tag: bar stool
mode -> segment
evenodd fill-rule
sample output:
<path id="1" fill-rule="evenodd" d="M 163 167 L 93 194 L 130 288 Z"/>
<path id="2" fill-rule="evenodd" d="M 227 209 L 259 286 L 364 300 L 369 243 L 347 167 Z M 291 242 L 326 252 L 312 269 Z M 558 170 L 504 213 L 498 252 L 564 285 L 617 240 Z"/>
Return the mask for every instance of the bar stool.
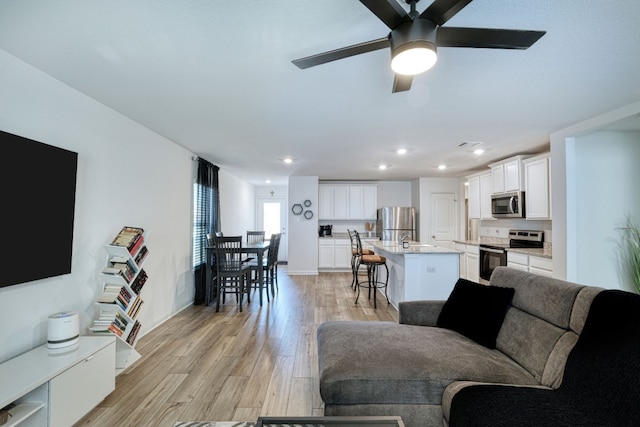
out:
<path id="1" fill-rule="evenodd" d="M 368 287 L 368 298 L 371 299 L 371 293 L 373 289 L 374 310 L 377 306 L 377 297 L 376 299 L 377 289 L 384 289 L 384 293 L 388 303 L 387 287 L 389 275 L 389 271 L 386 262 L 386 258 L 382 256 L 373 254 L 369 255 L 361 254 L 358 259 L 358 264 L 356 268 L 356 273 L 361 265 L 367 266 L 367 285 L 361 284 L 356 274 L 356 286 L 358 290 L 357 296 L 355 302 L 357 304 L 360 294 L 360 289 L 363 285 Z M 358 231 L 354 231 L 359 253 L 362 253 L 362 245 Z M 384 265 L 386 272 L 386 276 L 384 281 L 379 280 L 379 267 Z"/>
<path id="2" fill-rule="evenodd" d="M 357 285 L 357 277 L 358 273 L 359 261 L 361 255 L 373 255 L 374 253 L 372 250 L 359 248 L 356 239 L 356 231 L 347 230 L 350 239 L 352 256 L 351 260 L 352 278 L 351 286 L 355 292 Z"/>

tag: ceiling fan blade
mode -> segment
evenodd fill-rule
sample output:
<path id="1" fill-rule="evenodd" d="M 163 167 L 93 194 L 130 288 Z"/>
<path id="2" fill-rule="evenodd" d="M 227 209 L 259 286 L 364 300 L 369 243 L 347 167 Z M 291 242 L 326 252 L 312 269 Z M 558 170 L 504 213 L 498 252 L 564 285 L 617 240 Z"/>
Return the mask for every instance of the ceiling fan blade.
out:
<path id="1" fill-rule="evenodd" d="M 411 19 L 404 9 L 398 4 L 396 0 L 360 0 L 362 4 L 363 4 L 383 22 L 391 29 L 395 28 L 398 25 L 403 22 Z"/>
<path id="2" fill-rule="evenodd" d="M 291 62 L 302 69 L 304 69 L 337 60 L 377 50 L 389 47 L 390 45 L 389 39 L 387 37 L 375 40 L 374 40 L 322 53 L 294 60 Z"/>
<path id="3" fill-rule="evenodd" d="M 457 27 L 438 27 L 436 42 L 438 47 L 457 47 L 480 48 L 509 49 L 526 49 L 532 45 L 544 35 L 546 31 L 515 30 L 503 29 L 466 28 Z"/>
<path id="4" fill-rule="evenodd" d="M 401 92 L 410 90 L 412 84 L 413 76 L 405 75 L 395 74 L 394 78 L 393 87 L 392 93 Z"/>
<path id="5" fill-rule="evenodd" d="M 429 19 L 440 26 L 444 24 L 473 0 L 436 0 L 418 17 Z"/>

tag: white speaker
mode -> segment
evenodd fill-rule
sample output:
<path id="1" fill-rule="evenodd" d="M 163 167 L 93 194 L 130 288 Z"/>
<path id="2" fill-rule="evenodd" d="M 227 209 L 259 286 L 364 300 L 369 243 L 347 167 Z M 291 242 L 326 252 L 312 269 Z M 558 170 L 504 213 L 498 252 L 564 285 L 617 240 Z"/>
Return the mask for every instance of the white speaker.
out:
<path id="1" fill-rule="evenodd" d="M 60 348 L 73 345 L 79 342 L 79 316 L 77 312 L 59 312 L 49 316 L 48 321 L 47 340 L 47 348 Z"/>

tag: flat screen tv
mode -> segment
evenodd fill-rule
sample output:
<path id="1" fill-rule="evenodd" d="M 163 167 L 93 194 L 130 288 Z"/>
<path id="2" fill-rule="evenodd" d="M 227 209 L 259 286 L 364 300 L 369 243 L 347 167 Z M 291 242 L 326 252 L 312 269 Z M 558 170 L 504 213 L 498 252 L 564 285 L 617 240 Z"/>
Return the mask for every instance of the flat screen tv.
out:
<path id="1" fill-rule="evenodd" d="M 71 269 L 77 168 L 77 153 L 42 143 L 12 134 L 0 131 L 0 182 L 1 208 L 0 222 L 3 251 L 0 273 L 0 287 L 13 285 L 71 273 Z"/>

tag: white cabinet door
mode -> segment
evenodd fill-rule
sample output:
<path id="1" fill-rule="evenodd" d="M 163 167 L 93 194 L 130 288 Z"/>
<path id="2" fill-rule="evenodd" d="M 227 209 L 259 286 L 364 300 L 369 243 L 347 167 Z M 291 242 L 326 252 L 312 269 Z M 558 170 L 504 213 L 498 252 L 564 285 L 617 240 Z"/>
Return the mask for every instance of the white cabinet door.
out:
<path id="1" fill-rule="evenodd" d="M 551 219 L 549 180 L 549 158 L 539 158 L 539 159 L 524 163 L 525 185 L 525 202 L 526 200 L 525 210 L 527 219 Z"/>
<path id="2" fill-rule="evenodd" d="M 466 249 L 466 245 L 461 243 L 455 243 L 454 248 L 462 252 L 459 257 L 459 265 L 460 277 L 465 279 L 467 278 L 466 267 L 466 255 L 465 253 Z"/>
<path id="3" fill-rule="evenodd" d="M 334 239 L 334 260 L 333 264 L 334 268 L 339 269 L 344 269 L 351 268 L 351 247 L 350 240 L 344 239 Z"/>
<path id="4" fill-rule="evenodd" d="M 504 164 L 504 192 L 519 191 L 521 187 L 520 160 L 514 160 Z"/>
<path id="5" fill-rule="evenodd" d="M 492 173 L 480 176 L 480 219 L 494 219 L 491 214 L 491 195 L 493 192 L 493 184 Z"/>
<path id="6" fill-rule="evenodd" d="M 333 239 L 329 238 L 324 238 L 319 240 L 318 261 L 318 268 L 334 268 L 334 248 Z"/>
<path id="7" fill-rule="evenodd" d="M 363 186 L 363 219 L 368 220 L 377 220 L 377 186 Z"/>
<path id="8" fill-rule="evenodd" d="M 349 219 L 349 209 L 350 205 L 349 200 L 350 190 L 349 186 L 340 185 L 336 185 L 334 188 L 334 206 L 333 219 Z"/>
<path id="9" fill-rule="evenodd" d="M 364 219 L 364 214 L 363 209 L 364 199 L 363 186 L 349 186 L 349 208 L 348 213 L 350 219 Z"/>
<path id="10" fill-rule="evenodd" d="M 333 219 L 334 203 L 334 185 L 328 185 L 320 184 L 318 187 L 319 194 L 318 201 L 318 218 L 322 220 L 325 219 Z"/>
<path id="11" fill-rule="evenodd" d="M 465 252 L 466 260 L 466 278 L 471 281 L 479 282 L 479 271 L 480 267 L 479 262 L 479 256 L 477 253 Z"/>
<path id="12" fill-rule="evenodd" d="M 115 389 L 115 343 L 113 343 L 50 380 L 49 385 L 50 404 L 49 411 L 49 425 L 53 427 L 63 427 L 70 426 L 96 406 L 110 393 Z"/>
<path id="13" fill-rule="evenodd" d="M 480 189 L 480 180 L 479 176 L 475 176 L 468 179 L 468 197 L 469 219 L 481 219 L 481 210 L 480 206 L 481 202 Z"/>
<path id="14" fill-rule="evenodd" d="M 505 191 L 505 172 L 504 165 L 498 165 L 492 167 L 493 192 L 500 193 Z"/>

